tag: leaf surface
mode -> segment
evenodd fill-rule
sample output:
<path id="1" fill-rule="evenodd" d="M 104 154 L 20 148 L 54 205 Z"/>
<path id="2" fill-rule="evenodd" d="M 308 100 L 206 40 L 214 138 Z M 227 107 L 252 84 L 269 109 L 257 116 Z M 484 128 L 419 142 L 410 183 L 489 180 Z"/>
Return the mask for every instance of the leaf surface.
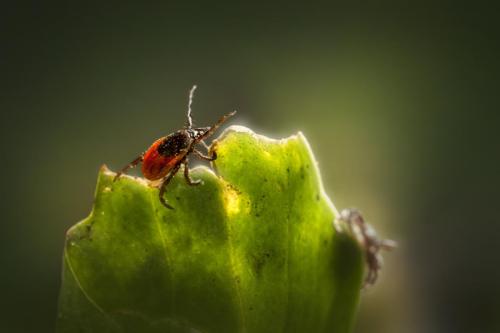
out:
<path id="1" fill-rule="evenodd" d="M 103 167 L 99 174 L 93 209 L 89 217 L 74 226 L 68 231 L 64 254 L 63 281 L 60 294 L 57 332 L 240 332 L 244 333 L 263 332 L 349 332 L 358 301 L 363 271 L 363 257 L 357 242 L 347 233 L 336 231 L 333 224 L 336 211 L 323 191 L 315 160 L 303 135 L 299 134 L 283 140 L 272 140 L 254 133 L 242 127 L 232 126 L 212 146 L 218 157 L 213 165 L 216 173 L 205 167 L 194 168 L 191 174 L 194 179 L 203 179 L 204 185 L 187 186 L 180 171 L 166 190 L 166 198 L 175 210 L 166 209 L 158 200 L 158 190 L 139 178 L 123 177 L 113 183 L 114 174 Z"/>

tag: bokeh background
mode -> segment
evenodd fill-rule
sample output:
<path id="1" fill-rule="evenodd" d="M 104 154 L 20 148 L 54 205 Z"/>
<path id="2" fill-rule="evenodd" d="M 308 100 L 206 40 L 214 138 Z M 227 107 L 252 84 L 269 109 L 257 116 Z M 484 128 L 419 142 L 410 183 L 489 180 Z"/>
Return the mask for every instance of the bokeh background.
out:
<path id="1" fill-rule="evenodd" d="M 399 240 L 399 250 L 386 255 L 386 267 L 378 284 L 363 294 L 355 332 L 500 332 L 500 307 L 499 142 L 499 39 L 495 27 L 499 12 L 474 4 L 419 2 L 401 5 L 341 5 L 330 2 L 314 5 L 283 3 L 257 5 L 224 1 L 216 2 L 154 5 L 101 4 L 90 7 L 51 5 L 45 2 L 2 7 L 0 56 L 1 66 L 1 144 L 0 308 L 0 332 L 52 332 L 54 328 L 65 230 L 90 212 L 98 167 L 104 162 L 114 170 L 124 165 L 157 138 L 183 125 L 189 87 L 194 83 L 199 85 L 194 105 L 195 122 L 200 125 L 210 124 L 220 115 L 237 108 L 239 114 L 233 122 L 274 137 L 284 137 L 300 130 L 307 136 L 317 157 L 327 191 L 338 208 L 359 206 L 381 235 Z"/>

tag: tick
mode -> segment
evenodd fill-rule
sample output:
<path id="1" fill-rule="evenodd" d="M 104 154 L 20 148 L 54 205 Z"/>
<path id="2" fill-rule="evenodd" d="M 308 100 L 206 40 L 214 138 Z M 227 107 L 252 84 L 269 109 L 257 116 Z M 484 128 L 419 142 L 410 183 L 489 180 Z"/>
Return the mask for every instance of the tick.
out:
<path id="1" fill-rule="evenodd" d="M 191 113 L 191 108 L 194 92 L 197 87 L 195 85 L 190 89 L 186 124 L 182 129 L 156 140 L 148 149 L 118 172 L 114 178 L 114 182 L 129 169 L 142 162 L 142 173 L 145 178 L 152 181 L 162 179 L 159 192 L 159 198 L 162 204 L 169 209 L 174 209 L 167 202 L 164 197 L 165 189 L 183 164 L 184 166 L 184 176 L 187 183 L 192 186 L 201 184 L 202 180 L 194 180 L 190 177 L 189 170 L 189 155 L 193 154 L 200 159 L 210 161 L 214 161 L 217 157 L 215 152 L 210 156 L 206 156 L 196 148 L 196 145 L 201 144 L 208 150 L 208 146 L 203 140 L 213 135 L 220 125 L 221 125 L 236 113 L 236 111 L 227 114 L 219 119 L 217 123 L 210 127 L 201 127 L 193 128 Z"/>
<path id="2" fill-rule="evenodd" d="M 395 241 L 387 239 L 380 239 L 371 225 L 367 223 L 361 213 L 355 209 L 345 209 L 341 211 L 339 219 L 347 223 L 364 252 L 366 263 L 368 267 L 368 271 L 364 283 L 363 287 L 367 287 L 373 285 L 376 281 L 383 262 L 380 250 L 385 250 L 390 251 L 398 247 Z"/>

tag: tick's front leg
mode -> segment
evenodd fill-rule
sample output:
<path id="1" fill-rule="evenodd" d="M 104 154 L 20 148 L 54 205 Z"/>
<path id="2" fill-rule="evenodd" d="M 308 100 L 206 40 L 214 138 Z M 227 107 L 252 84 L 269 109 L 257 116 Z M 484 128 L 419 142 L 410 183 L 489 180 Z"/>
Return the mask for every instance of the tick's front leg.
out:
<path id="1" fill-rule="evenodd" d="M 141 154 L 140 156 L 135 159 L 127 165 L 114 176 L 113 182 L 115 181 L 123 174 L 129 169 L 134 167 L 138 164 L 143 161 L 143 155 Z"/>
<path id="2" fill-rule="evenodd" d="M 215 153 L 215 151 L 211 157 L 205 155 L 199 151 L 195 149 L 193 151 L 194 155 L 200 159 L 210 161 L 215 161 L 217 157 Z"/>
<path id="3" fill-rule="evenodd" d="M 206 149 L 209 154 L 210 155 L 205 155 L 199 151 L 195 149 L 193 152 L 195 153 L 198 158 L 203 159 L 209 161 L 214 161 L 217 159 L 217 155 L 215 151 L 216 150 L 211 151 L 210 147 L 206 144 L 204 140 L 200 140 L 199 144 L 200 143 Z"/>

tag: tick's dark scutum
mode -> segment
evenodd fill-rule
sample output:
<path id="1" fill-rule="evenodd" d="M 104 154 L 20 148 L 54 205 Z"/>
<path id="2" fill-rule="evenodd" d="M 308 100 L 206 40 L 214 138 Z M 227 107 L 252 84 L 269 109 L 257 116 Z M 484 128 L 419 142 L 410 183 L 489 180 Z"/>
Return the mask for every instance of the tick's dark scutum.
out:
<path id="1" fill-rule="evenodd" d="M 172 156 L 176 155 L 183 149 L 187 149 L 191 140 L 188 134 L 184 131 L 178 131 L 166 137 L 163 142 L 159 145 L 157 149 L 159 154 L 166 156 Z"/>

